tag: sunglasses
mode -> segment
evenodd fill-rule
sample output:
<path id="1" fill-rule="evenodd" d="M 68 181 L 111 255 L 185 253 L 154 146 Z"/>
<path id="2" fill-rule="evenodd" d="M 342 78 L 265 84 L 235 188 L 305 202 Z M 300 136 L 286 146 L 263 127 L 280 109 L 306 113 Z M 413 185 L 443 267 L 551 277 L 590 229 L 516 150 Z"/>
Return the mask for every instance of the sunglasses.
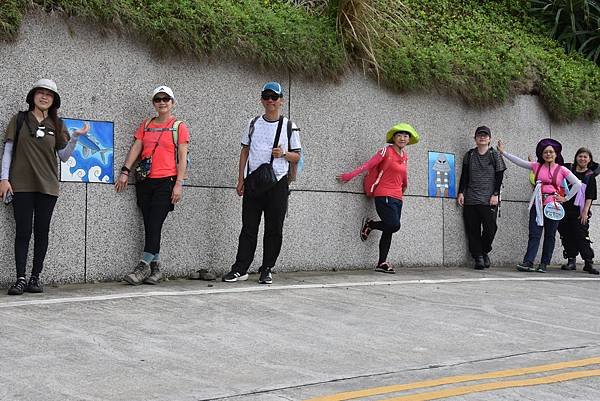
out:
<path id="1" fill-rule="evenodd" d="M 260 95 L 263 100 L 269 100 L 269 99 L 273 101 L 277 101 L 280 97 L 279 95 L 275 94 L 270 94 L 264 93 Z"/>
<path id="2" fill-rule="evenodd" d="M 172 99 L 169 97 L 155 97 L 154 99 L 153 97 L 153 102 L 156 103 L 165 102 L 163 103 L 167 103 Z"/>

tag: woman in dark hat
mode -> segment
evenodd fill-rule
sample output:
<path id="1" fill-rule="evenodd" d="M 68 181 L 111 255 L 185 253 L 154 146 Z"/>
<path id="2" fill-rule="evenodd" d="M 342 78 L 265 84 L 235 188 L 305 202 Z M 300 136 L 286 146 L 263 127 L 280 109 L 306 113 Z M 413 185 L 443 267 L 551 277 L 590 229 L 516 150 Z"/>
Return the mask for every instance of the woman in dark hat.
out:
<path id="1" fill-rule="evenodd" d="M 0 195 L 6 204 L 12 202 L 16 228 L 15 243 L 16 282 L 8 290 L 8 295 L 21 295 L 24 291 L 34 293 L 44 292 L 39 280 L 48 246 L 48 237 L 51 218 L 59 193 L 57 153 L 61 161 L 67 161 L 72 154 L 79 136 L 87 133 L 90 127 L 87 123 L 81 128 L 76 130 L 70 139 L 65 126 L 57 114 L 61 101 L 55 82 L 48 79 L 42 79 L 35 83 L 25 99 L 29 106 L 28 112 L 20 112 L 11 119 L 5 133 L 0 182 Z M 34 235 L 33 267 L 29 281 L 26 280 L 26 264 L 32 230 Z"/>
<path id="2" fill-rule="evenodd" d="M 597 192 L 596 181 L 594 171 L 597 167 L 594 162 L 592 154 L 589 149 L 582 147 L 576 151 L 573 163 L 568 163 L 564 166 L 569 168 L 577 178 L 581 180 L 582 184 L 576 196 L 564 204 L 565 216 L 560 222 L 558 229 L 564 249 L 563 253 L 565 258 L 567 258 L 567 263 L 560 268 L 564 270 L 576 270 L 576 258 L 579 253 L 585 262 L 583 270 L 591 274 L 599 275 L 599 271 L 593 267 L 594 250 L 592 249 L 589 234 L 589 219 L 592 215 L 591 210 L 592 201 L 597 198 Z"/>
<path id="3" fill-rule="evenodd" d="M 536 146 L 537 161 L 529 162 L 521 159 L 505 151 L 505 145 L 502 141 L 498 141 L 497 149 L 504 157 L 519 166 L 533 171 L 536 184 L 530 201 L 529 236 L 527 250 L 522 262 L 517 266 L 517 270 L 530 272 L 534 271 L 544 273 L 551 259 L 555 244 L 555 237 L 559 222 L 564 216 L 564 210 L 561 204 L 575 196 L 582 182 L 568 169 L 563 166 L 564 162 L 561 152 L 563 146 L 557 141 L 550 138 L 544 138 Z M 536 269 L 533 265 L 543 231 L 544 237 L 541 262 Z M 566 194 L 562 184 L 566 178 L 571 187 Z"/>
<path id="4" fill-rule="evenodd" d="M 386 140 L 388 144 L 381 149 L 368 161 L 353 171 L 338 175 L 336 179 L 345 183 L 363 172 L 368 171 L 364 184 L 366 194 L 375 198 L 376 211 L 381 220 L 377 221 L 365 218 L 361 227 L 360 235 L 361 241 L 366 241 L 371 231 L 376 230 L 382 231 L 379 247 L 379 259 L 374 271 L 389 273 L 395 273 L 394 268 L 387 262 L 387 258 L 391 244 L 392 235 L 400 229 L 400 221 L 403 202 L 402 197 L 407 185 L 407 164 L 408 158 L 405 150 L 406 146 L 419 142 L 420 136 L 413 127 L 405 123 L 399 123 L 392 127 L 386 134 Z"/>

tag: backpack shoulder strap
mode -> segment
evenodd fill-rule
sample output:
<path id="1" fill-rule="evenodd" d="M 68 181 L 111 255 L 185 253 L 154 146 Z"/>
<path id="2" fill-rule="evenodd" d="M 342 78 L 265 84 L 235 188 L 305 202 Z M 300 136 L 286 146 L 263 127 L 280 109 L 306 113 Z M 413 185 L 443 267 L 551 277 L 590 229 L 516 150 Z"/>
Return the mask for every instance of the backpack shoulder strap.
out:
<path id="1" fill-rule="evenodd" d="M 26 121 L 27 113 L 27 111 L 19 111 L 17 114 L 16 123 L 16 127 L 15 138 L 13 142 L 14 143 L 13 148 L 13 155 L 16 154 L 16 149 L 20 132 L 24 123 L 26 123 L 29 129 L 29 125 Z"/>
<path id="2" fill-rule="evenodd" d="M 292 121 L 289 119 L 288 118 L 287 125 L 287 131 L 288 147 L 288 151 L 290 151 L 291 147 L 291 143 L 292 127 Z"/>
<path id="3" fill-rule="evenodd" d="M 262 116 L 258 115 L 252 119 L 249 125 L 249 132 L 248 134 L 249 138 L 249 142 L 248 146 L 250 144 L 251 138 L 254 132 L 255 124 L 257 120 Z"/>

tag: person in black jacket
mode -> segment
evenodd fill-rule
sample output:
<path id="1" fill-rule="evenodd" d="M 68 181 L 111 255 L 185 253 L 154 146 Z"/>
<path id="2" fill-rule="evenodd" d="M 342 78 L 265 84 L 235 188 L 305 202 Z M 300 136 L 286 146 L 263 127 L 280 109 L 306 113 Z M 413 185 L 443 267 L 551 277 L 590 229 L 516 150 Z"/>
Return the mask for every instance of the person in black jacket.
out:
<path id="1" fill-rule="evenodd" d="M 490 267 L 489 253 L 492 249 L 492 245 L 497 229 L 496 221 L 501 187 L 503 179 L 503 174 L 506 167 L 502 158 L 499 153 L 490 147 L 491 131 L 487 126 L 481 126 L 476 129 L 474 138 L 476 147 L 468 151 L 463 158 L 462 170 L 457 198 L 458 203 L 463 209 L 463 216 L 469 249 L 475 263 L 475 269 L 482 269 Z"/>

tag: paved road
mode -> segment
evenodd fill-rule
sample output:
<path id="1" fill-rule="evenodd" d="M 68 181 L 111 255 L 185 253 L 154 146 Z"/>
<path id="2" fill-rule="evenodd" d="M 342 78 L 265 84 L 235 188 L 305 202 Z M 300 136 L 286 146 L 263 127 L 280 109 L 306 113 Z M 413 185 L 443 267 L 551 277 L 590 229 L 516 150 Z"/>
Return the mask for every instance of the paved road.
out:
<path id="1" fill-rule="evenodd" d="M 10 297 L 0 294 L 0 400 L 125 400 L 167 400 L 171 401 L 210 400 L 244 401 L 319 400 L 475 400 L 600 401 L 600 279 L 580 272 L 564 272 L 554 268 L 547 275 L 519 273 L 508 269 L 492 269 L 482 272 L 467 269 L 409 268 L 392 275 L 364 271 L 352 272 L 275 274 L 272 286 L 258 286 L 255 281 L 232 283 L 175 280 L 156 287 L 132 287 L 116 283 L 52 287 L 45 294 Z"/>

